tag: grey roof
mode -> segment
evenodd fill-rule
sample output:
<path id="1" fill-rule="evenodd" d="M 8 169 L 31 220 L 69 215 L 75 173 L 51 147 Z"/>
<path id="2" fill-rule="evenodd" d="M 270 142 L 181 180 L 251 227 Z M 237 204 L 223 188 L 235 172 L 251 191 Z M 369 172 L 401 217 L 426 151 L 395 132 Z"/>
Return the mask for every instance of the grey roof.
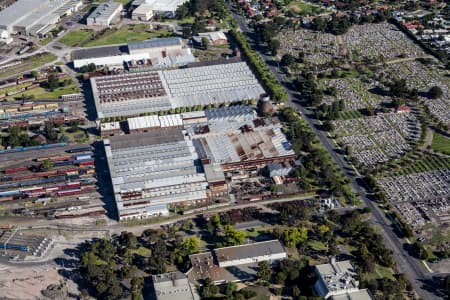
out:
<path id="1" fill-rule="evenodd" d="M 94 18 L 92 17 L 99 18 L 109 18 L 122 4 L 118 2 L 114 2 L 110 1 L 110 2 L 101 3 L 89 16 L 88 18 Z"/>
<path id="2" fill-rule="evenodd" d="M 129 51 L 133 50 L 151 48 L 160 47 L 173 46 L 182 44 L 182 39 L 178 37 L 169 37 L 167 38 L 154 38 L 146 41 L 140 42 L 132 42 L 128 44 Z"/>
<path id="3" fill-rule="evenodd" d="M 351 292 L 347 292 L 343 294 L 338 295 L 334 295 L 330 298 L 333 300 L 372 300 L 374 299 L 370 293 L 367 289 L 364 289 L 360 290 Z"/>
<path id="4" fill-rule="evenodd" d="M 214 251 L 218 262 L 222 262 L 232 260 L 237 260 L 257 257 L 264 256 L 271 254 L 286 253 L 285 249 L 278 240 L 268 240 L 270 241 L 257 242 L 257 243 L 241 245 L 215 249 Z"/>
<path id="5" fill-rule="evenodd" d="M 114 46 L 110 46 L 100 47 L 91 48 L 76 50 L 72 52 L 72 56 L 73 60 L 78 59 L 95 58 L 100 57 L 113 56 L 129 54 L 127 52 L 127 47 L 126 45 L 122 45 L 116 46 L 118 45 Z"/>
<path id="6" fill-rule="evenodd" d="M 184 140 L 183 136 L 180 129 L 169 129 L 152 131 L 144 133 L 137 135 L 132 134 L 128 135 L 114 136 L 110 138 L 111 148 L 113 151 L 117 149 L 129 148 L 145 146 L 162 144 L 171 142 L 182 141 Z"/>
<path id="7" fill-rule="evenodd" d="M 197 292 L 194 287 L 190 284 L 186 275 L 178 271 L 173 272 L 155 275 L 152 276 L 153 283 L 155 294 L 155 298 L 158 300 L 196 300 L 200 298 Z"/>
<path id="8" fill-rule="evenodd" d="M 10 6 L 0 12 L 0 21 L 1 25 L 11 25 L 20 21 L 29 14 L 29 12 L 37 9 L 43 3 L 39 0 L 19 0 Z"/>

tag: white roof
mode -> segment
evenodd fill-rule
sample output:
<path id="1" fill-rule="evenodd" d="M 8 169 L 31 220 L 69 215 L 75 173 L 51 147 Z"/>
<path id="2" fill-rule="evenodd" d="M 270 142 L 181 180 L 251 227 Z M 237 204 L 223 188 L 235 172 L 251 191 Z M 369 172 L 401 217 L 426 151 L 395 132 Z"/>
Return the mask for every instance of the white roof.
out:
<path id="1" fill-rule="evenodd" d="M 173 12 L 181 5 L 188 1 L 189 0 L 146 0 L 146 3 L 151 6 L 152 10 L 154 11 L 169 12 Z"/>

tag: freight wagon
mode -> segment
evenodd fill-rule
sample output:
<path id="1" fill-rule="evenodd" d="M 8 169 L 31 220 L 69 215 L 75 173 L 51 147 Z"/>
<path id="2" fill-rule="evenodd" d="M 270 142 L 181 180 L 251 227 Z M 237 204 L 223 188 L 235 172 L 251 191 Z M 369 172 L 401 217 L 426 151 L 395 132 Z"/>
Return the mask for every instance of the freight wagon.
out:
<path id="1" fill-rule="evenodd" d="M 28 167 L 24 166 L 23 167 L 19 167 L 15 168 L 5 169 L 4 172 L 6 174 L 10 174 L 19 172 L 28 170 Z"/>
<path id="2" fill-rule="evenodd" d="M 81 189 L 74 189 L 70 190 L 62 191 L 57 192 L 57 196 L 65 196 L 76 195 L 81 193 Z"/>
<path id="3" fill-rule="evenodd" d="M 71 153 L 84 152 L 88 151 L 92 151 L 91 147 L 83 147 L 81 148 L 77 148 L 66 150 L 66 152 Z"/>

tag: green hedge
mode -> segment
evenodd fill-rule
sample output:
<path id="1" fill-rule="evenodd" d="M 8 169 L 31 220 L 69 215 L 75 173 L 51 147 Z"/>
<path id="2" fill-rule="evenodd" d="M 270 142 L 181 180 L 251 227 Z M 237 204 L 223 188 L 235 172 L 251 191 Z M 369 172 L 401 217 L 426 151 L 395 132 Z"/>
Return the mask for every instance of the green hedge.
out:
<path id="1" fill-rule="evenodd" d="M 288 97 L 287 93 L 272 73 L 264 61 L 259 54 L 251 49 L 244 34 L 233 29 L 229 32 L 232 37 L 235 41 L 243 55 L 246 59 L 253 71 L 254 71 L 264 87 L 274 101 L 283 102 L 287 101 Z"/>

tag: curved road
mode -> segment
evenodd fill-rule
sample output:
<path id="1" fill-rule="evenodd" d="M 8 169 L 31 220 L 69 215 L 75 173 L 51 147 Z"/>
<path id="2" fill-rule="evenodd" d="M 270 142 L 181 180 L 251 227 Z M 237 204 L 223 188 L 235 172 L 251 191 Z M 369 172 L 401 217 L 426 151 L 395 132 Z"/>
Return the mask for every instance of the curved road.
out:
<path id="1" fill-rule="evenodd" d="M 410 281 L 421 298 L 429 300 L 442 299 L 442 297 L 435 294 L 440 288 L 429 273 L 425 272 L 419 260 L 409 255 L 402 240 L 396 236 L 389 221 L 381 210 L 368 198 L 368 194 L 364 187 L 357 182 L 357 176 L 351 171 L 354 167 L 349 165 L 342 155 L 338 154 L 331 140 L 327 137 L 325 133 L 317 128 L 316 120 L 310 117 L 311 113 L 308 109 L 294 102 L 294 99 L 299 99 L 297 93 L 291 89 L 283 74 L 277 66 L 272 63 L 273 59 L 265 54 L 262 49 L 256 49 L 267 64 L 270 69 L 277 79 L 284 87 L 288 95 L 288 101 L 287 106 L 295 108 L 301 113 L 323 145 L 342 170 L 346 177 L 350 178 L 353 189 L 359 194 L 361 199 L 372 211 L 372 215 L 371 222 L 379 226 L 382 235 L 388 248 L 390 248 L 393 252 L 398 271 L 405 274 Z M 252 32 L 247 23 L 244 17 L 238 14 L 229 6 L 231 12 L 233 17 L 237 22 L 241 31 L 248 34 Z"/>

